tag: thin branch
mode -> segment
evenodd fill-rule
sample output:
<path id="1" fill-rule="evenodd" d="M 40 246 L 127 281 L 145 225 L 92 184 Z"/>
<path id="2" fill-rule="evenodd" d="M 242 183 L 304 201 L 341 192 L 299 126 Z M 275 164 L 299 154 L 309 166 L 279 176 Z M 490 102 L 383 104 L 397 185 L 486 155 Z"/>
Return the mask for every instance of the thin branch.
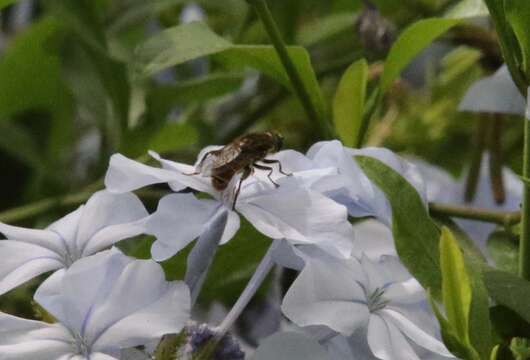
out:
<path id="1" fill-rule="evenodd" d="M 515 225 L 521 221 L 521 211 L 514 211 L 510 212 L 463 206 L 444 204 L 431 202 L 429 205 L 430 214 L 435 215 L 443 215 L 460 218 L 494 223 L 501 225 L 508 226 Z"/>

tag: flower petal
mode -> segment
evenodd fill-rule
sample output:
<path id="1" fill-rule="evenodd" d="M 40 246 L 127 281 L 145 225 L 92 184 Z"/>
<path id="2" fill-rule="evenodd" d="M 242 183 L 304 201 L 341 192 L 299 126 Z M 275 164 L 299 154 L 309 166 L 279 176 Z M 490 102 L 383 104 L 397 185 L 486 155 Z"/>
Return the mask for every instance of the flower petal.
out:
<path id="1" fill-rule="evenodd" d="M 426 300 L 426 296 L 425 291 L 419 282 L 414 278 L 410 278 L 409 280 L 389 285 L 385 291 L 385 298 L 389 299 L 393 304 L 411 304 Z"/>
<path id="2" fill-rule="evenodd" d="M 171 171 L 153 167 L 146 165 L 128 158 L 120 154 L 115 154 L 111 157 L 109 166 L 105 178 L 105 186 L 110 192 L 117 193 L 124 193 L 136 190 L 143 187 L 154 184 L 161 183 L 171 182 L 173 186 L 174 191 L 182 190 L 186 186 L 182 185 L 179 187 L 176 182 L 175 174 Z"/>
<path id="3" fill-rule="evenodd" d="M 324 325 L 345 335 L 350 335 L 358 328 L 366 325 L 369 315 L 365 293 L 355 280 L 355 276 L 362 276 L 362 271 L 358 262 L 354 259 L 348 261 L 331 258 L 327 259 L 315 258 L 307 262 L 306 265 L 285 296 L 282 305 L 282 311 L 288 318 L 299 326 Z"/>
<path id="4" fill-rule="evenodd" d="M 459 106 L 459 111 L 485 112 L 488 113 L 502 113 L 520 115 L 524 115 L 525 111 L 525 100 L 521 95 L 511 77 L 506 64 L 498 69 L 496 73 L 491 76 L 486 77 L 474 83 L 466 93 Z"/>
<path id="5" fill-rule="evenodd" d="M 65 246 L 58 234 L 48 229 L 44 230 L 19 227 L 8 225 L 0 222 L 0 233 L 4 234 L 5 237 L 10 240 L 15 240 L 19 242 L 23 242 L 36 245 L 50 250 L 58 254 L 65 254 Z"/>
<path id="6" fill-rule="evenodd" d="M 251 192 L 242 195 L 238 201 L 238 210 L 261 232 L 274 239 L 284 238 L 302 244 L 316 244 L 320 242 L 329 244 L 331 238 L 336 245 L 336 253 L 344 258 L 351 253 L 354 234 L 352 226 L 347 220 L 347 211 L 345 207 L 314 191 L 301 187 L 299 182 L 292 178 L 283 178 L 278 189 L 274 189 Z"/>
<path id="7" fill-rule="evenodd" d="M 85 205 L 79 224 L 77 232 L 77 246 L 83 256 L 89 255 L 110 246 L 123 239 L 135 236 L 142 233 L 144 229 L 140 221 L 149 215 L 141 201 L 133 193 L 115 194 L 105 191 L 99 191 L 92 196 Z"/>
<path id="8" fill-rule="evenodd" d="M 157 211 L 150 216 L 146 222 L 146 233 L 153 235 L 165 246 L 156 247 L 156 253 L 152 253 L 153 258 L 158 261 L 164 260 L 172 256 L 200 235 L 204 229 L 205 226 L 215 213 L 216 210 L 221 204 L 212 200 L 199 200 L 191 194 L 172 194 L 166 196 L 160 200 Z"/>
<path id="9" fill-rule="evenodd" d="M 188 175 L 196 173 L 196 168 L 190 165 L 176 162 L 161 158 L 160 155 L 153 151 L 149 151 L 149 154 L 155 159 L 160 162 L 164 169 L 172 171 L 177 182 L 198 191 L 205 192 L 214 195 L 218 192 L 212 188 L 210 176 L 204 176 L 200 174 L 194 175 Z M 177 190 L 172 187 L 173 191 L 177 191 Z"/>
<path id="10" fill-rule="evenodd" d="M 190 307 L 190 299 L 188 287 L 181 282 L 166 283 L 164 272 L 160 266 L 152 260 L 138 260 L 127 264 L 113 285 L 112 289 L 103 301 L 94 310 L 86 325 L 85 337 L 89 343 L 93 344 L 93 349 L 103 351 L 111 347 L 118 346 L 122 348 L 138 346 L 169 333 L 178 333 L 188 320 Z"/>
<path id="11" fill-rule="evenodd" d="M 66 329 L 60 325 L 56 324 L 49 324 L 37 321 L 24 319 L 2 313 L 0 313 L 0 358 L 8 360 L 55 360 L 66 354 L 72 354 L 75 350 L 70 343 L 73 339 Z"/>
<path id="12" fill-rule="evenodd" d="M 279 332 L 267 338 L 261 342 L 254 356 L 254 360 L 268 360 L 272 359 L 279 360 L 322 360 L 331 359 L 324 348 L 315 340 L 300 333 L 290 332 Z"/>
<path id="13" fill-rule="evenodd" d="M 40 294 L 45 300 L 41 305 L 57 319 L 71 329 L 83 335 L 86 325 L 92 314 L 94 307 L 105 299 L 111 291 L 115 283 L 126 265 L 134 260 L 124 255 L 116 247 L 110 250 L 101 252 L 89 257 L 82 258 L 74 263 L 63 276 L 61 287 L 60 306 L 56 306 L 49 308 L 43 305 L 53 303 L 53 298 L 47 298 L 46 295 L 53 295 L 53 292 Z"/>
<path id="14" fill-rule="evenodd" d="M 409 343 L 393 323 L 385 321 L 384 318 L 376 314 L 371 314 L 368 329 L 368 343 L 372 351 L 376 357 L 382 360 L 420 360 L 419 358 Z"/>
<path id="15" fill-rule="evenodd" d="M 10 240 L 0 240 L 0 253 L 3 257 L 0 263 L 0 294 L 3 294 L 10 290 L 43 273 L 63 267 L 62 259 L 58 254 L 46 248 L 29 243 Z"/>
<path id="16" fill-rule="evenodd" d="M 418 345 L 440 355 L 453 358 L 454 356 L 450 353 L 442 342 L 425 332 L 419 327 L 397 311 L 389 309 L 383 309 L 380 315 L 387 319 L 387 323 L 391 322 L 398 328 L 408 337 Z"/>
<path id="17" fill-rule="evenodd" d="M 226 225 L 220 243 L 221 245 L 226 243 L 233 238 L 239 229 L 240 227 L 240 218 L 239 216 L 236 212 L 228 210 L 228 217 Z"/>

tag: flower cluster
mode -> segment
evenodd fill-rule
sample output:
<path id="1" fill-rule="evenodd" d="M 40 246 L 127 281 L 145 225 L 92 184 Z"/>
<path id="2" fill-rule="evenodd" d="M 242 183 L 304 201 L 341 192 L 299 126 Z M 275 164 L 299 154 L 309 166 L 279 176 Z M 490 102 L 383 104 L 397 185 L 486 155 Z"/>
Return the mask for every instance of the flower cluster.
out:
<path id="1" fill-rule="evenodd" d="M 424 184 L 417 167 L 382 148 L 351 149 L 344 147 L 338 140 L 314 144 L 305 155 L 289 149 L 270 155 L 267 159 L 281 164 L 283 171 L 266 172 L 257 170 L 244 181 L 236 174 L 226 189 L 220 192 L 213 186 L 211 177 L 196 171 L 198 167 L 164 159 L 155 153 L 149 153 L 162 167 L 148 166 L 118 154 L 112 156 L 105 180 L 106 190 L 94 194 L 85 205 L 41 231 L 0 224 L 0 230 L 7 239 L 0 242 L 3 260 L 0 264 L 0 293 L 4 293 L 41 274 L 54 271 L 37 289 L 34 298 L 57 322 L 51 324 L 17 318 L 6 314 L 0 314 L 0 359 L 121 359 L 125 351 L 140 346 L 153 346 L 164 335 L 178 333 L 185 327 L 215 247 L 231 240 L 239 229 L 242 216 L 260 232 L 274 241 L 265 258 L 280 265 L 297 268 L 300 273 L 284 297 L 281 309 L 284 315 L 321 346 L 328 355 L 340 353 L 340 359 L 415 359 L 426 356 L 452 357 L 440 340 L 436 322 L 427 305 L 424 290 L 398 260 L 388 227 L 392 222 L 391 207 L 383 192 L 368 179 L 355 160 L 355 156 L 360 155 L 376 158 L 403 176 L 418 192 L 425 203 L 427 198 Z M 185 282 L 166 282 L 161 266 L 155 262 L 169 259 L 197 238 L 197 243 L 189 258 Z M 156 238 L 151 249 L 152 260 L 136 260 L 125 255 L 115 246 L 119 241 L 148 233 Z M 173 192 L 161 198 L 156 210 L 150 215 L 132 191 L 152 184 L 167 183 Z M 217 330 L 208 330 L 208 338 L 223 337 L 237 311 L 232 311 Z M 249 286 L 257 290 L 271 264 L 260 266 Z M 245 298 L 253 292 L 247 288 L 233 309 L 246 305 Z M 349 222 L 349 216 L 375 218 L 355 225 Z M 209 147 L 199 153 L 198 161 L 215 148 Z M 236 202 L 233 196 L 240 180 L 242 185 Z"/>

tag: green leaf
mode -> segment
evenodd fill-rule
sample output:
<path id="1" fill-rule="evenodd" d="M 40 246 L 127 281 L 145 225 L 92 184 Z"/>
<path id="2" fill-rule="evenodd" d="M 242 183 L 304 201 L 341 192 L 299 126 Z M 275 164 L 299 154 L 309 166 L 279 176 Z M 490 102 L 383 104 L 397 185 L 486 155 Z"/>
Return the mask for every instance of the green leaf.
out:
<path id="1" fill-rule="evenodd" d="M 505 7 L 505 0 L 484 0 L 487 6 L 496 29 L 499 39 L 504 59 L 510 71 L 510 73 L 514 81 L 517 85 L 520 91 L 523 90 L 526 92 L 526 82 L 520 68 L 519 67 L 522 61 L 521 49 L 515 34 L 506 18 Z"/>
<path id="2" fill-rule="evenodd" d="M 517 337 L 526 338 L 530 338 L 530 323 L 526 322 L 522 317 L 512 310 L 502 305 L 498 305 L 490 308 L 490 316 L 497 334 L 504 340 L 508 342 L 512 338 Z"/>
<path id="3" fill-rule="evenodd" d="M 398 78 L 402 70 L 425 48 L 438 37 L 447 31 L 452 27 L 460 23 L 462 21 L 457 19 L 437 18 L 432 18 L 419 21 L 406 28 L 393 45 L 389 53 L 385 63 L 385 67 L 380 82 L 380 87 L 384 93 L 396 78 Z"/>
<path id="4" fill-rule="evenodd" d="M 487 248 L 497 267 L 501 270 L 516 274 L 518 273 L 519 249 L 517 236 L 510 234 L 505 231 L 496 231 L 489 236 L 487 243 Z"/>
<path id="5" fill-rule="evenodd" d="M 462 343 L 458 337 L 456 336 L 455 331 L 451 325 L 441 312 L 438 306 L 434 300 L 429 291 L 428 297 L 431 307 L 440 325 L 441 334 L 445 345 L 452 353 L 462 359 L 470 358 L 470 351 L 469 347 Z"/>
<path id="6" fill-rule="evenodd" d="M 358 141 L 360 127 L 362 122 L 364 110 L 368 77 L 368 65 L 365 59 L 361 59 L 348 67 L 340 81 L 333 102 L 333 118 L 337 132 L 345 146 L 355 147 Z"/>
<path id="7" fill-rule="evenodd" d="M 489 269 L 484 271 L 484 281 L 490 295 L 498 304 L 503 305 L 519 314 L 527 323 L 530 323 L 530 300 L 530 282 L 527 281 L 513 274 L 498 270 Z"/>
<path id="8" fill-rule="evenodd" d="M 319 17 L 313 21 L 303 25 L 298 32 L 296 43 L 306 46 L 314 45 L 325 41 L 345 31 L 352 31 L 355 22 L 357 17 L 355 13 L 336 13 L 325 16 Z"/>
<path id="9" fill-rule="evenodd" d="M 443 227 L 440 242 L 440 260 L 442 275 L 442 297 L 449 324 L 455 330 L 455 334 L 463 344 L 470 344 L 469 333 L 469 316 L 472 296 L 471 289 L 470 280 L 467 273 L 462 253 L 459 248 L 456 240 L 448 228 Z"/>
<path id="10" fill-rule="evenodd" d="M 357 162 L 369 179 L 384 192 L 392 208 L 392 230 L 397 251 L 401 260 L 411 273 L 426 288 L 430 289 L 435 298 L 439 298 L 442 283 L 440 269 L 439 243 L 440 233 L 437 227 L 431 219 L 421 198 L 413 186 L 398 173 L 378 160 L 364 156 L 356 156 Z"/>
<path id="11" fill-rule="evenodd" d="M 0 0 L 0 11 L 3 8 L 8 6 L 14 3 L 19 0 Z"/>
<path id="12" fill-rule="evenodd" d="M 485 258 L 465 232 L 458 227 L 452 220 L 448 219 L 438 220 L 450 230 L 455 240 L 456 240 L 463 255 L 466 267 L 466 271 L 470 281 L 472 296 L 469 318 L 469 336 L 470 342 L 482 358 L 487 357 L 492 348 L 491 329 L 491 323 L 489 317 L 489 299 L 488 294 L 482 279 L 482 270 L 486 263 Z"/>
<path id="13" fill-rule="evenodd" d="M 530 14 L 530 1 L 512 0 L 505 0 L 504 4 L 506 19 L 510 25 L 519 43 L 522 59 L 522 69 L 526 75 L 527 79 L 527 84 L 530 79 L 530 28 L 529 24 Z"/>
<path id="14" fill-rule="evenodd" d="M 484 17 L 489 16 L 488 9 L 483 0 L 462 0 L 446 12 L 445 17 L 457 19 L 479 17 Z"/>
<path id="15" fill-rule="evenodd" d="M 183 148 L 195 144 L 198 139 L 198 135 L 196 129 L 190 125 L 185 123 L 184 124 L 170 122 L 165 124 L 151 140 L 150 143 L 149 148 L 157 152 L 168 152 Z"/>
<path id="16" fill-rule="evenodd" d="M 28 131 L 14 123 L 0 123 L 0 149 L 1 149 L 23 163 L 37 170 L 44 170 L 45 162 L 41 153 L 40 153 L 35 140 Z"/>
<path id="17" fill-rule="evenodd" d="M 201 22 L 193 22 L 191 23 L 167 29 L 155 35 L 139 46 L 135 51 L 135 68 L 138 72 L 139 76 L 146 77 L 154 74 L 164 69 L 201 57 L 214 54 L 230 48 L 233 46 L 230 42 L 219 36 L 210 30 L 207 25 Z"/>
<path id="18" fill-rule="evenodd" d="M 170 111 L 177 105 L 189 105 L 195 103 L 202 103 L 210 99 L 222 96 L 239 89 L 244 79 L 244 74 L 230 74 L 221 73 L 217 74 L 213 73 L 202 77 L 187 81 L 183 81 L 173 85 L 165 85 L 159 86 L 149 91 L 146 99 L 149 115 L 150 117 L 156 119 L 165 118 Z"/>
<path id="19" fill-rule="evenodd" d="M 43 112 L 45 116 L 40 116 L 43 122 L 50 122 L 50 132 L 43 142 L 48 147 L 43 152 L 42 148 L 40 152 L 53 160 L 52 164 L 64 164 L 59 160 L 64 159 L 65 151 L 72 142 L 72 115 L 71 98 L 61 76 L 61 66 L 58 54 L 58 35 L 62 29 L 59 22 L 55 18 L 45 17 L 32 25 L 14 39 L 0 59 L 0 109 L 0 122 L 8 121 L 15 115 L 28 110 Z M 29 160 L 26 150 L 25 159 Z M 46 167 L 49 172 L 54 168 Z M 13 142 L 14 138 L 5 141 Z M 18 130 L 17 134 L 22 136 Z"/>
<path id="20" fill-rule="evenodd" d="M 229 66 L 237 68 L 252 67 L 271 77 L 287 88 L 292 90 L 290 79 L 283 66 L 275 50 L 272 46 L 264 45 L 260 46 L 252 45 L 236 45 L 231 48 L 215 56 Z M 288 46 L 287 48 L 289 55 L 302 79 L 304 86 L 308 91 L 310 99 L 315 106 L 320 118 L 327 118 L 327 107 L 324 99 L 308 53 L 305 48 L 298 46 Z"/>
<path id="21" fill-rule="evenodd" d="M 291 89 L 290 81 L 276 52 L 272 46 L 255 46 L 235 45 L 214 33 L 202 22 L 193 22 L 188 24 L 170 28 L 152 37 L 138 47 L 135 52 L 135 68 L 137 76 L 144 77 L 154 74 L 166 68 L 178 65 L 197 58 L 217 54 L 217 58 L 233 67 L 241 68 L 248 66 L 253 67 L 278 81 L 283 85 Z M 312 66 L 309 55 L 303 47 L 295 46 L 289 46 L 288 52 L 300 75 L 313 103 L 320 116 L 324 118 L 327 111 L 320 87 Z"/>

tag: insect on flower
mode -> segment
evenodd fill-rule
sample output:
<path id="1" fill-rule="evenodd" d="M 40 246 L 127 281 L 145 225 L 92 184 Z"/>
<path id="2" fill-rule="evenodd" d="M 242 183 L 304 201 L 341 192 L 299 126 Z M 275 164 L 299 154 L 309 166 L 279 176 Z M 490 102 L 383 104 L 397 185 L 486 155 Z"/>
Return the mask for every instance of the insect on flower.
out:
<path id="1" fill-rule="evenodd" d="M 254 169 L 265 170 L 269 172 L 267 177 L 276 187 L 280 186 L 270 177 L 275 170 L 269 165 L 274 164 L 278 164 L 279 172 L 288 176 L 293 175 L 283 172 L 280 160 L 266 159 L 267 155 L 274 153 L 280 150 L 283 144 L 283 137 L 278 133 L 269 131 L 261 133 L 252 133 L 240 136 L 220 149 L 207 152 L 201 159 L 198 164 L 194 173 L 185 175 L 195 175 L 210 176 L 212 180 L 212 185 L 216 190 L 221 191 L 226 189 L 231 180 L 236 174 L 241 173 L 240 179 L 235 194 L 232 207 L 234 209 L 241 187 L 242 182 L 246 179 L 253 173 Z"/>

